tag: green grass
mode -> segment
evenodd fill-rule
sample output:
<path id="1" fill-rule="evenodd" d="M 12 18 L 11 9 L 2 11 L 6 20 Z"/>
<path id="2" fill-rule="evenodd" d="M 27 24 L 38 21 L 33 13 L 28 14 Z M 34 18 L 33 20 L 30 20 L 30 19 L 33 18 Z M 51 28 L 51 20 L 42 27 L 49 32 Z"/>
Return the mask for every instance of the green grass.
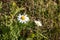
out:
<path id="1" fill-rule="evenodd" d="M 60 40 L 60 0 L 8 0 L 10 1 L 4 0 L 6 1 L 2 0 L 0 2 L 0 40 Z M 19 14 L 23 14 L 26 13 L 30 19 L 30 21 L 25 24 L 19 23 L 18 19 L 17 21 L 17 17 Z M 36 20 L 40 20 L 41 21 L 43 26 L 39 27 L 34 23 L 34 18 Z"/>

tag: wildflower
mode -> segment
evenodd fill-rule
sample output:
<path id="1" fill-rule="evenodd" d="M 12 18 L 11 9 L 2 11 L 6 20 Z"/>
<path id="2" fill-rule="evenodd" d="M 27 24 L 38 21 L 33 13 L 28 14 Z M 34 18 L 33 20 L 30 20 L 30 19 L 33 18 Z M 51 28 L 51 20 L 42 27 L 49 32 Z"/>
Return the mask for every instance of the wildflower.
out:
<path id="1" fill-rule="evenodd" d="M 36 20 L 34 21 L 37 26 L 42 26 L 42 25 L 41 21 L 38 21 Z"/>
<path id="2" fill-rule="evenodd" d="M 19 14 L 18 19 L 21 23 L 25 23 L 29 21 L 29 17 L 27 15 L 23 15 Z"/>

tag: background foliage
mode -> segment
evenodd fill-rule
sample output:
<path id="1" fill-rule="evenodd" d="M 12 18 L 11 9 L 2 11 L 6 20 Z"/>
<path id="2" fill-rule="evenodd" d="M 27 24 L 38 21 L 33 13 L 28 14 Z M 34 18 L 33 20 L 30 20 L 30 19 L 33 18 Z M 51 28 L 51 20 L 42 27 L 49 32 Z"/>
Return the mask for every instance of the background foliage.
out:
<path id="1" fill-rule="evenodd" d="M 60 40 L 60 0 L 0 0 L 0 40 Z M 25 13 L 29 16 L 30 20 L 31 21 L 25 24 L 22 24 L 18 22 L 17 17 L 19 14 L 22 14 Z M 38 19 L 42 21 L 43 26 L 41 27 L 36 26 L 34 22 L 33 21 L 34 19 L 38 20 Z"/>

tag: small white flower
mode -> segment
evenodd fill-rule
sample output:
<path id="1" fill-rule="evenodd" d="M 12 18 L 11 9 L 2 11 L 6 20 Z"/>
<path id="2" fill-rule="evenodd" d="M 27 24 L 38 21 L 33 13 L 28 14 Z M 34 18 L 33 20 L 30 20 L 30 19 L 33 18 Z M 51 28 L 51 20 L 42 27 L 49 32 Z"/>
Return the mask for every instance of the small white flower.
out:
<path id="1" fill-rule="evenodd" d="M 42 26 L 42 25 L 41 21 L 38 21 L 36 20 L 34 21 L 37 26 Z"/>
<path id="2" fill-rule="evenodd" d="M 19 14 L 18 19 L 18 21 L 22 22 L 20 23 L 25 23 L 29 21 L 29 17 L 26 16 L 28 15 L 23 15 Z"/>

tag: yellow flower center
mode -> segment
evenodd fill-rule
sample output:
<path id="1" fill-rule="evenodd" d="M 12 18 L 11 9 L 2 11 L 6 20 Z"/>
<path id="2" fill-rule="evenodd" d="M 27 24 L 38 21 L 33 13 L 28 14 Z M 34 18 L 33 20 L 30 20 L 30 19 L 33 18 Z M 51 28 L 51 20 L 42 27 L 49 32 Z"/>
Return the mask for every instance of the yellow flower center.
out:
<path id="1" fill-rule="evenodd" d="M 21 16 L 21 19 L 24 20 L 25 20 L 25 16 Z"/>

